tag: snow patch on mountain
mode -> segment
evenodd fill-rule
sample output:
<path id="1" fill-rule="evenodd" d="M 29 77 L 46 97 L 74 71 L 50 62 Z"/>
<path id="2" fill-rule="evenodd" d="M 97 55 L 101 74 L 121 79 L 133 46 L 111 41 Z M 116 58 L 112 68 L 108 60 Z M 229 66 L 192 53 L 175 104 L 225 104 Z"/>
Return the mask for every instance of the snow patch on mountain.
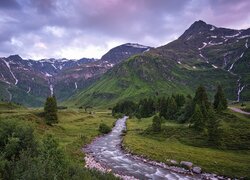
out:
<path id="1" fill-rule="evenodd" d="M 191 36 L 190 36 L 185 40 L 190 40 L 192 38 L 192 34 Z"/>
<path id="2" fill-rule="evenodd" d="M 53 68 L 57 70 L 57 68 L 53 63 L 51 64 Z"/>
<path id="3" fill-rule="evenodd" d="M 75 89 L 78 89 L 77 82 L 75 82 Z"/>
<path id="4" fill-rule="evenodd" d="M 248 39 L 246 39 L 245 47 L 248 48 Z"/>
<path id="5" fill-rule="evenodd" d="M 241 33 L 241 31 L 239 31 L 239 32 L 233 35 L 225 36 L 227 38 L 231 38 L 239 36 Z"/>
<path id="6" fill-rule="evenodd" d="M 2 59 L 5 63 L 9 70 L 12 76 L 15 80 L 15 85 L 17 85 L 18 81 L 18 80 L 15 76 L 11 69 L 10 64 L 9 66 L 9 62 L 8 62 L 3 59 Z"/>
<path id="7" fill-rule="evenodd" d="M 243 57 L 244 53 L 244 51 L 235 61 L 230 67 L 228 70 L 230 72 L 234 66 L 234 65 L 239 59 Z"/>
<path id="8" fill-rule="evenodd" d="M 205 58 L 201 52 L 200 52 L 199 56 L 205 60 L 207 64 L 208 63 L 210 62 Z"/>
<path id="9" fill-rule="evenodd" d="M 232 64 L 228 70 L 230 72 L 232 69 L 235 63 L 236 62 L 232 63 Z"/>
<path id="10" fill-rule="evenodd" d="M 242 58 L 244 54 L 244 51 L 240 56 L 240 58 Z"/>
<path id="11" fill-rule="evenodd" d="M 210 30 L 210 31 L 214 31 L 215 29 L 215 27 L 213 25 Z"/>
<path id="12" fill-rule="evenodd" d="M 204 58 L 204 57 L 200 52 L 199 56 L 200 54 L 200 57 Z"/>
<path id="13" fill-rule="evenodd" d="M 219 68 L 213 64 L 212 65 L 215 69 Z"/>
<path id="14" fill-rule="evenodd" d="M 31 90 L 31 87 L 29 87 L 27 92 L 25 93 L 29 94 Z"/>
<path id="15" fill-rule="evenodd" d="M 143 51 L 143 53 L 147 52 L 151 49 L 149 47 L 147 50 Z M 127 53 L 128 53 L 128 52 L 127 51 Z"/>
<path id="16" fill-rule="evenodd" d="M 224 43 L 222 42 L 214 43 L 213 44 L 211 40 L 208 44 L 211 46 L 218 45 L 220 45 Z"/>
<path id="17" fill-rule="evenodd" d="M 207 45 L 207 43 L 205 42 L 203 42 L 203 46 L 197 49 L 200 50 L 206 47 Z"/>
<path id="18" fill-rule="evenodd" d="M 149 48 L 149 47 L 142 45 L 134 43 L 128 43 L 124 45 L 129 46 L 136 48 L 141 48 L 145 49 Z"/>
<path id="19" fill-rule="evenodd" d="M 48 77 L 52 77 L 52 75 L 46 72 L 45 71 L 45 76 Z"/>
<path id="20" fill-rule="evenodd" d="M 250 37 L 250 35 L 243 35 L 245 36 L 238 37 L 238 39 L 242 39 Z"/>

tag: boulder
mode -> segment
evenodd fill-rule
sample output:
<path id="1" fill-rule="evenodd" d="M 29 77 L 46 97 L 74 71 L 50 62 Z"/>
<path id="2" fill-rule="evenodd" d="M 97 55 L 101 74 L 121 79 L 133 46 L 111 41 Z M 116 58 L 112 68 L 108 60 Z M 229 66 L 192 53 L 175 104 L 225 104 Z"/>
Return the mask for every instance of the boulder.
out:
<path id="1" fill-rule="evenodd" d="M 189 169 L 190 171 L 192 169 L 193 163 L 191 162 L 185 161 L 181 161 L 180 164 L 181 165 L 185 168 Z"/>
<path id="2" fill-rule="evenodd" d="M 200 174 L 202 170 L 200 167 L 195 166 L 195 167 L 192 168 L 192 171 L 197 174 Z"/>

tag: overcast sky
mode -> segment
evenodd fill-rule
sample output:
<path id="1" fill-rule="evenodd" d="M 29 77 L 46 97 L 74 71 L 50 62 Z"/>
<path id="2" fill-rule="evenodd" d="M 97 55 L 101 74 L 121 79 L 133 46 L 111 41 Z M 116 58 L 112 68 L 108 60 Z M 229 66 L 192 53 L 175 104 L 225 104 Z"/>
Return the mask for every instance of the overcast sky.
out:
<path id="1" fill-rule="evenodd" d="M 195 21 L 200 19 L 210 24 L 221 27 L 225 27 L 237 29 L 244 29 L 250 27 L 250 0 L 0 0 L 0 57 L 12 54 L 18 54 L 22 57 L 36 59 L 53 57 L 58 58 L 64 57 L 71 59 L 86 57 L 91 58 L 99 58 L 111 48 L 124 43 L 132 42 L 155 47 L 165 44 L 177 38 Z"/>

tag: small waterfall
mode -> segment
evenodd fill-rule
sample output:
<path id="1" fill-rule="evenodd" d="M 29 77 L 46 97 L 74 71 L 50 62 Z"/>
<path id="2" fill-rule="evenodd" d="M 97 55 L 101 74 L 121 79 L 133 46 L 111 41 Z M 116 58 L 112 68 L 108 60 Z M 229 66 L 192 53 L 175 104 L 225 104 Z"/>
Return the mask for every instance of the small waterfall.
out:
<path id="1" fill-rule="evenodd" d="M 54 93 L 53 92 L 53 85 L 51 83 L 49 87 L 50 89 L 51 95 L 52 97 Z"/>
<path id="2" fill-rule="evenodd" d="M 237 96 L 237 102 L 240 102 L 240 97 L 241 93 L 244 89 L 246 85 L 242 85 L 242 87 L 240 82 L 241 76 L 237 81 L 238 85 Z"/>

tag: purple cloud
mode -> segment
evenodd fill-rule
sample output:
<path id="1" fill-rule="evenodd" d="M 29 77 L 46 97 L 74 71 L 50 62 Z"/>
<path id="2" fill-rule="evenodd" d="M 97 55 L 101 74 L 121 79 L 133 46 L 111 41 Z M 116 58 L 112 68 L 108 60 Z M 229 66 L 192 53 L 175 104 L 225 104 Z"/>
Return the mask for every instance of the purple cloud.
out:
<path id="1" fill-rule="evenodd" d="M 201 19 L 211 24 L 218 26 L 239 29 L 250 27 L 250 2 L 243 0 L 174 0 L 135 0 L 57 0 L 0 0 L 0 56 L 6 56 L 17 53 L 24 57 L 37 59 L 41 57 L 65 57 L 69 58 L 92 57 L 99 57 L 109 49 L 116 45 L 128 42 L 135 42 L 151 46 L 159 46 L 167 43 L 175 39 L 179 36 L 196 20 Z"/>

